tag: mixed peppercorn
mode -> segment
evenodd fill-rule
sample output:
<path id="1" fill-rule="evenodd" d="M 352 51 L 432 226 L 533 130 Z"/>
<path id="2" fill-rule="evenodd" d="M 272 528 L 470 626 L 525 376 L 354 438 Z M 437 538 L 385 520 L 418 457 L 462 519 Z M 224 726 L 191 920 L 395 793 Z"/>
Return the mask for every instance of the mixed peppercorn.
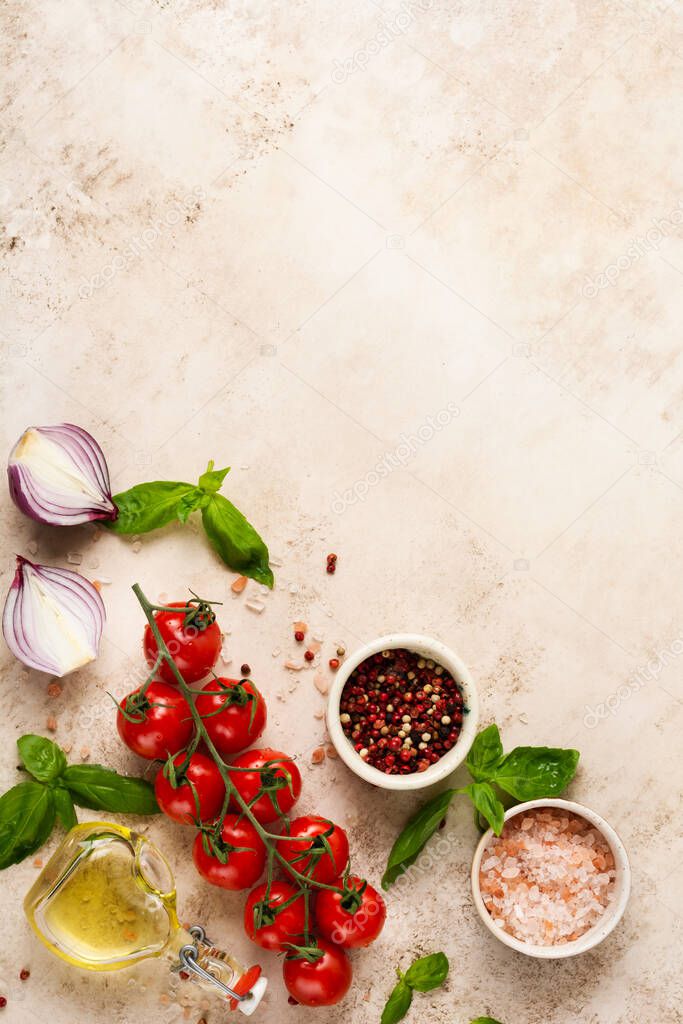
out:
<path id="1" fill-rule="evenodd" d="M 343 689 L 340 702 L 340 721 L 345 734 L 364 761 L 387 774 L 409 774 L 425 771 L 456 744 L 462 728 L 463 716 L 467 710 L 458 684 L 443 666 L 410 650 L 400 648 L 381 652 L 367 658 L 352 672 Z"/>

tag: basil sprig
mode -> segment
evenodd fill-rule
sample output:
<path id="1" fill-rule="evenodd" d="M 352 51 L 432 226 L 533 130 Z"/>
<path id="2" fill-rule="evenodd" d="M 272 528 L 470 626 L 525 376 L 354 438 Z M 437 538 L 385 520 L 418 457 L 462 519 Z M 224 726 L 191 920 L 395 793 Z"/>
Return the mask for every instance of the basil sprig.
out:
<path id="1" fill-rule="evenodd" d="M 74 805 L 114 813 L 154 814 L 159 812 L 151 783 L 138 778 L 123 776 L 112 770 L 96 764 L 68 765 L 64 751 L 49 738 L 26 734 L 17 741 L 22 767 L 32 776 L 32 780 L 22 781 L 0 797 L 0 870 L 19 862 L 37 851 L 49 838 L 57 818 L 66 830 L 78 823 Z"/>
<path id="2" fill-rule="evenodd" d="M 389 996 L 383 1011 L 380 1024 L 397 1024 L 407 1013 L 412 1003 L 413 991 L 427 992 L 443 984 L 448 973 L 449 967 L 448 959 L 441 951 L 421 958 L 413 962 L 406 972 L 397 971 L 399 980 Z"/>
<path id="3" fill-rule="evenodd" d="M 503 829 L 505 807 L 497 792 L 502 791 L 520 802 L 558 796 L 574 777 L 579 759 L 578 750 L 546 747 L 517 747 L 505 755 L 497 725 L 493 724 L 477 735 L 466 760 L 466 765 L 474 781 L 462 788 L 445 790 L 422 806 L 410 820 L 393 845 L 382 881 L 385 890 L 416 861 L 427 842 L 440 826 L 454 796 L 460 794 L 468 796 L 474 806 L 477 825 L 482 818 L 499 835 Z"/>
<path id="4" fill-rule="evenodd" d="M 214 470 L 212 460 L 195 485 L 183 482 L 155 481 L 139 484 L 114 496 L 113 500 L 118 509 L 118 519 L 104 523 L 112 532 L 120 534 L 142 534 L 165 526 L 175 521 L 185 523 L 193 512 L 200 511 L 205 532 L 211 544 L 225 563 L 232 569 L 272 588 L 274 580 L 267 547 L 257 532 L 238 509 L 219 492 L 230 467 Z"/>

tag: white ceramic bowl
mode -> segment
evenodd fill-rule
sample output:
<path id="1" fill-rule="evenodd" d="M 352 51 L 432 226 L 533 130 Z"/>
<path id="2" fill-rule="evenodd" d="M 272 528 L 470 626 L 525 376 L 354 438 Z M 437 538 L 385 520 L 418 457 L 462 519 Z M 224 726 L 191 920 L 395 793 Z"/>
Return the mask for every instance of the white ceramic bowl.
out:
<path id="1" fill-rule="evenodd" d="M 583 805 L 563 799 L 541 799 L 516 805 L 505 813 L 505 821 L 532 808 L 545 807 L 561 808 L 586 819 L 604 836 L 614 857 L 616 874 L 614 900 L 607 906 L 599 922 L 574 941 L 552 946 L 540 946 L 522 942 L 495 924 L 482 899 L 479 883 L 480 864 L 484 853 L 493 835 L 491 828 L 482 836 L 474 855 L 471 872 L 472 891 L 475 905 L 484 924 L 493 935 L 507 946 L 528 956 L 544 959 L 557 959 L 571 957 L 595 947 L 611 933 L 621 919 L 629 899 L 631 884 L 631 872 L 627 853 L 617 833 L 601 816 Z"/>
<path id="2" fill-rule="evenodd" d="M 476 735 L 478 720 L 478 700 L 476 690 L 469 671 L 457 655 L 441 642 L 419 634 L 391 634 L 379 638 L 363 646 L 347 658 L 340 667 L 330 692 L 327 709 L 327 723 L 329 735 L 340 757 L 350 769 L 367 782 L 382 788 L 394 790 L 416 790 L 428 787 L 447 777 L 464 761 Z M 459 684 L 468 713 L 463 718 L 462 731 L 454 747 L 425 771 L 404 775 L 388 775 L 365 762 L 358 754 L 344 733 L 339 717 L 340 700 L 344 686 L 354 669 L 370 656 L 384 650 L 405 648 L 444 667 Z"/>

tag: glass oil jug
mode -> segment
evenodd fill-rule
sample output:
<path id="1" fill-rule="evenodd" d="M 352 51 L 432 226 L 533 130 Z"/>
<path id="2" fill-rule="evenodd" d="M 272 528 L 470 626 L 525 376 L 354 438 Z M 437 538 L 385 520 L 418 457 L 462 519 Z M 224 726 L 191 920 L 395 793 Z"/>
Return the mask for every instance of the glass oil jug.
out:
<path id="1" fill-rule="evenodd" d="M 72 828 L 37 879 L 25 898 L 24 907 L 28 920 L 39 938 L 52 952 L 73 965 L 95 971 L 120 970 L 150 957 L 168 960 L 170 969 L 194 980 L 249 1016 L 261 1002 L 267 983 L 258 966 L 246 969 L 228 954 L 213 946 L 199 925 L 186 930 L 178 923 L 174 878 L 165 858 L 146 837 L 110 822 L 90 822 Z"/>

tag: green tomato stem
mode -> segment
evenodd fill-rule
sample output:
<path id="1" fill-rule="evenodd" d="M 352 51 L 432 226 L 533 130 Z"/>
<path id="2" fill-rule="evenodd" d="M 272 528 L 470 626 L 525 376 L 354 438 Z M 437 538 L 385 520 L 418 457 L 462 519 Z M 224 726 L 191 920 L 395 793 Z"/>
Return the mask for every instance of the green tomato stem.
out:
<path id="1" fill-rule="evenodd" d="M 250 821 L 267 850 L 267 895 L 269 894 L 273 878 L 273 861 L 277 860 L 285 869 L 288 875 L 297 881 L 304 895 L 307 907 L 311 888 L 319 888 L 343 893 L 343 889 L 308 877 L 295 869 L 277 849 L 276 842 L 283 838 L 267 831 L 254 815 L 250 805 L 245 801 L 234 785 L 230 777 L 230 771 L 254 771 L 254 769 L 235 768 L 227 765 L 220 755 L 207 731 L 202 718 L 194 704 L 195 693 L 186 683 L 176 665 L 160 632 L 153 613 L 159 610 L 169 610 L 178 611 L 182 609 L 168 609 L 163 606 L 154 606 L 145 596 L 140 586 L 137 582 L 132 588 L 143 610 L 157 645 L 158 663 L 162 659 L 167 663 L 173 674 L 180 690 L 187 702 L 196 728 L 196 740 L 202 739 L 218 770 L 226 789 L 224 807 L 219 822 L 221 828 L 231 798 L 239 805 L 242 814 Z M 306 937 L 308 940 L 308 921 L 306 921 Z M 154 672 L 159 668 L 155 663 Z"/>

